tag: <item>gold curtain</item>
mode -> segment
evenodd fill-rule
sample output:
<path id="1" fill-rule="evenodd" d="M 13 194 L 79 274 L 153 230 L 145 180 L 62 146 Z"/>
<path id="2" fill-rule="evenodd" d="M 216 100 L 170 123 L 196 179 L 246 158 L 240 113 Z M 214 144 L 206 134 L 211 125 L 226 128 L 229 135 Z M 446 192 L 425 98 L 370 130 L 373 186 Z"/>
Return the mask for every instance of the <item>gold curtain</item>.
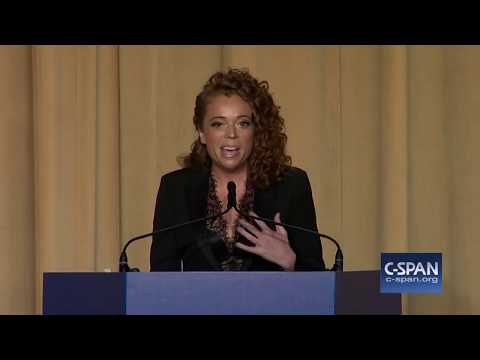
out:
<path id="1" fill-rule="evenodd" d="M 444 293 L 404 296 L 405 314 L 480 314 L 480 289 L 477 283 L 480 226 L 475 216 L 480 213 L 480 165 L 475 155 L 479 153 L 480 79 L 480 46 L 1 46 L 0 51 L 0 245 L 0 314 L 41 314 L 42 274 L 47 271 L 116 271 L 120 247 L 133 236 L 151 231 L 155 197 L 161 175 L 177 168 L 176 156 L 187 152 L 195 136 L 192 123 L 194 98 L 212 72 L 232 66 L 249 68 L 255 76 L 267 80 L 286 121 L 288 148 L 295 165 L 304 168 L 310 176 L 316 205 L 319 230 L 338 238 L 344 250 L 345 270 L 379 269 L 381 252 L 443 252 Z M 148 272 L 149 240 L 133 244 L 129 250 L 129 263 Z M 324 244 L 326 265 L 331 266 L 335 249 L 329 242 Z"/>

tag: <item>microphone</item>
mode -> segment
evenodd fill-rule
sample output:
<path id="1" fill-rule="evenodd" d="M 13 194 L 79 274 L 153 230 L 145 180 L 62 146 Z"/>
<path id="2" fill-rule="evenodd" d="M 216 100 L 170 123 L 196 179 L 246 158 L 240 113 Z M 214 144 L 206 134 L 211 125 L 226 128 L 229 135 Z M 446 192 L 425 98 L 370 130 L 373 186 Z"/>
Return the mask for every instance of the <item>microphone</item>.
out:
<path id="1" fill-rule="evenodd" d="M 231 181 L 229 181 L 227 185 L 228 194 L 228 198 L 227 209 L 236 208 L 237 203 L 236 202 L 236 186 L 235 182 Z"/>
<path id="2" fill-rule="evenodd" d="M 246 218 L 256 219 L 264 221 L 271 224 L 283 226 L 289 228 L 307 232 L 326 238 L 333 242 L 337 246 L 337 251 L 335 257 L 335 263 L 329 271 L 343 271 L 343 254 L 340 246 L 336 240 L 329 236 L 315 231 L 297 226 L 284 223 L 279 223 L 266 218 L 253 216 L 245 214 L 237 208 L 236 195 L 236 184 L 232 181 L 227 183 L 228 197 L 227 208 L 223 211 L 217 214 L 192 220 L 175 225 L 174 225 L 145 234 L 130 239 L 124 246 L 121 252 L 119 262 L 119 272 L 139 272 L 139 268 L 130 268 L 128 264 L 127 249 L 130 244 L 138 240 L 185 226 L 212 219 L 222 216 L 233 208 L 241 215 Z"/>
<path id="3" fill-rule="evenodd" d="M 182 223 L 154 231 L 153 232 L 138 236 L 131 239 L 125 244 L 121 252 L 119 262 L 119 272 L 137 272 L 140 270 L 137 268 L 130 268 L 128 264 L 128 259 L 126 251 L 129 245 L 135 241 L 158 234 L 185 226 L 212 219 L 222 216 L 232 208 L 227 206 L 227 209 L 222 212 L 218 214 L 192 220 Z M 236 196 L 234 191 L 233 196 Z"/>
<path id="4" fill-rule="evenodd" d="M 230 208 L 233 208 L 241 215 L 246 218 L 261 220 L 275 225 L 279 225 L 284 227 L 298 230 L 303 231 L 317 235 L 328 239 L 336 245 L 337 249 L 335 257 L 335 263 L 329 271 L 343 271 L 343 254 L 340 246 L 336 240 L 329 236 L 312 230 L 293 225 L 283 223 L 279 223 L 266 218 L 253 216 L 245 214 L 238 209 L 236 205 L 236 187 L 235 182 L 231 181 L 227 184 L 228 194 L 228 201 L 227 212 Z"/>

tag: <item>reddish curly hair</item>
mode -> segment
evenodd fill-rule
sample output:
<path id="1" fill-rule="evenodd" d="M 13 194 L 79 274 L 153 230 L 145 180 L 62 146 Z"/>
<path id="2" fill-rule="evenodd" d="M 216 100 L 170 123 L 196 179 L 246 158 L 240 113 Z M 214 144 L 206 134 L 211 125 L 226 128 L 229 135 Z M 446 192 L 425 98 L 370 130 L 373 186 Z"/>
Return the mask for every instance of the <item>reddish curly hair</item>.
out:
<path id="1" fill-rule="evenodd" d="M 202 128 L 209 98 L 219 95 L 231 96 L 235 94 L 239 96 L 250 105 L 253 111 L 254 137 L 254 142 L 252 153 L 247 161 L 249 181 L 257 188 L 265 189 L 282 178 L 287 169 L 291 164 L 291 157 L 285 154 L 287 137 L 284 131 L 284 121 L 279 112 L 280 107 L 276 105 L 269 91 L 269 85 L 267 81 L 259 81 L 255 78 L 245 69 L 230 69 L 224 72 L 217 72 L 212 75 L 196 98 L 193 120 L 194 125 L 197 131 Z M 196 167 L 211 168 L 211 159 L 204 144 L 203 145 L 198 137 L 192 145 L 190 154 L 180 159 L 182 167 Z"/>

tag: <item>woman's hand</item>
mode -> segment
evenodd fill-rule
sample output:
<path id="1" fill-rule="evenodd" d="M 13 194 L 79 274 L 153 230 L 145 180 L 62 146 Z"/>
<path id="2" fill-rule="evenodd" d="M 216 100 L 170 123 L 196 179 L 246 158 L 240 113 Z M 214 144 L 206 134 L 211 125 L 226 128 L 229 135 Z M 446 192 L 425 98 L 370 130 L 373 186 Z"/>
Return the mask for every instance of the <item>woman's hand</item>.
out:
<path id="1" fill-rule="evenodd" d="M 289 244 L 288 235 L 284 227 L 277 225 L 275 225 L 276 230 L 274 231 L 270 228 L 261 220 L 254 219 L 260 228 L 260 230 L 245 220 L 240 218 L 238 222 L 237 231 L 256 246 L 249 246 L 236 242 L 236 246 L 243 250 L 260 256 L 269 261 L 277 264 L 286 270 L 293 271 L 295 266 L 296 256 Z M 278 212 L 274 218 L 274 222 L 280 222 L 280 215 Z M 252 210 L 249 214 L 258 217 Z"/>

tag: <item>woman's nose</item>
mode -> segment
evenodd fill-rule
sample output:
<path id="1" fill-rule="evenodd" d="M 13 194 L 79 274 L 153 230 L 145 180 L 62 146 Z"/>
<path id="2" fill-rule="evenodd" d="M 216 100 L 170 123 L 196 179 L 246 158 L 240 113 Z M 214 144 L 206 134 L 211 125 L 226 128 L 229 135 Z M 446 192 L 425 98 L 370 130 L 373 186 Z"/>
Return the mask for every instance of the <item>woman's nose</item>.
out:
<path id="1" fill-rule="evenodd" d="M 228 125 L 226 129 L 226 137 L 231 138 L 236 138 L 237 136 L 236 127 L 234 126 Z"/>

